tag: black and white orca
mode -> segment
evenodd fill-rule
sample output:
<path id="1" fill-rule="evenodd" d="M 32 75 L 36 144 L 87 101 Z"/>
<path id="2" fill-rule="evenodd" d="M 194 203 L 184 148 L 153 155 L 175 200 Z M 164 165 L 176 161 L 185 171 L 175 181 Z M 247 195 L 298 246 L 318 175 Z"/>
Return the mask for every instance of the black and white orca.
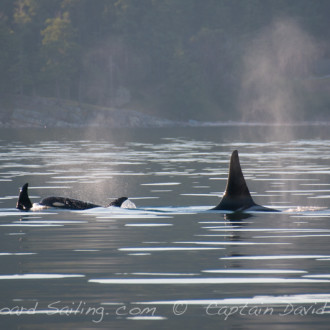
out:
<path id="1" fill-rule="evenodd" d="M 211 209 L 212 210 L 230 211 L 239 213 L 252 211 L 253 212 L 279 212 L 278 210 L 266 207 L 256 204 L 252 198 L 246 183 L 241 167 L 237 150 L 234 150 L 231 155 L 228 178 L 225 191 L 218 205 Z M 37 205 L 39 209 L 43 207 L 53 207 L 74 210 L 85 210 L 102 206 L 91 203 L 64 197 L 57 197 L 56 196 L 43 198 Z M 28 211 L 34 207 L 28 195 L 28 182 L 22 186 L 17 203 L 16 208 L 24 211 Z M 120 197 L 110 203 L 107 207 L 111 206 L 120 207 L 127 201 L 129 202 L 127 208 L 135 208 L 135 205 L 129 201 L 127 197 Z"/>
<path id="2" fill-rule="evenodd" d="M 25 211 L 28 211 L 34 208 L 37 209 L 53 207 L 57 208 L 73 210 L 84 210 L 99 207 L 103 207 L 92 203 L 70 198 L 64 197 L 58 197 L 54 196 L 43 198 L 40 202 L 36 204 L 32 204 L 32 203 L 28 195 L 28 183 L 25 183 L 20 190 L 18 200 L 16 206 L 17 209 Z M 128 201 L 128 197 L 120 197 L 120 198 L 113 200 L 107 207 L 113 206 L 117 207 L 121 207 L 124 202 Z M 134 207 L 132 201 L 129 207 Z"/>
<path id="3" fill-rule="evenodd" d="M 226 210 L 236 212 L 261 211 L 259 212 L 280 212 L 275 209 L 269 208 L 256 204 L 252 198 L 245 180 L 241 167 L 237 150 L 234 150 L 231 155 L 228 178 L 226 188 L 224 193 L 221 199 L 219 204 L 211 210 Z"/>

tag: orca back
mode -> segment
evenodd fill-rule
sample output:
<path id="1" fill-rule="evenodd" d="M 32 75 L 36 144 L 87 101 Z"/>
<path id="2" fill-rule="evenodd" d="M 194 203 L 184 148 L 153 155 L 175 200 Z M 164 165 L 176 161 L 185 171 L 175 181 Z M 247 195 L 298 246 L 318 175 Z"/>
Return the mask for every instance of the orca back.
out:
<path id="1" fill-rule="evenodd" d="M 64 197 L 60 197 L 52 196 L 51 197 L 47 197 L 41 200 L 39 204 L 42 205 L 50 207 L 55 207 L 64 209 L 77 210 L 82 210 L 89 209 L 97 207 L 101 207 L 100 206 L 95 204 L 78 200 Z"/>

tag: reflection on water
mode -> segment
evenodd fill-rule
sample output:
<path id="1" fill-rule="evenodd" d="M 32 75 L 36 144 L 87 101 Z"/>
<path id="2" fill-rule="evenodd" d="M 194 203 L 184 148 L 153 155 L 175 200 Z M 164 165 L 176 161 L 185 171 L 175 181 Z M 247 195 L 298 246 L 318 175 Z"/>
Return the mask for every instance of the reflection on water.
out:
<path id="1" fill-rule="evenodd" d="M 30 329 L 48 327 L 92 328 L 102 324 L 103 328 L 134 329 L 155 328 L 217 328 L 228 327 L 252 329 L 264 324 L 281 329 L 295 328 L 308 329 L 311 322 L 316 326 L 328 326 L 330 318 L 329 300 L 330 262 L 329 246 L 330 224 L 330 138 L 327 128 L 316 127 L 302 134 L 298 128 L 291 140 L 264 141 L 265 128 L 231 127 L 171 130 L 104 132 L 94 132 L 92 137 L 82 130 L 68 132 L 61 130 L 46 131 L 40 130 L 15 131 L 9 130 L 0 133 L 0 221 L 1 249 L 0 283 L 2 292 L 0 307 L 1 324 L 8 329 L 23 326 Z M 279 208 L 282 213 L 228 214 L 208 210 L 216 204 L 226 185 L 229 157 L 233 149 L 239 149 L 242 168 L 256 203 Z M 107 205 L 110 199 L 126 195 L 137 205 L 136 209 L 99 208 L 83 211 L 46 210 L 26 213 L 15 210 L 18 188 L 27 181 L 31 187 L 31 199 L 35 202 L 48 195 L 61 195 Z"/>

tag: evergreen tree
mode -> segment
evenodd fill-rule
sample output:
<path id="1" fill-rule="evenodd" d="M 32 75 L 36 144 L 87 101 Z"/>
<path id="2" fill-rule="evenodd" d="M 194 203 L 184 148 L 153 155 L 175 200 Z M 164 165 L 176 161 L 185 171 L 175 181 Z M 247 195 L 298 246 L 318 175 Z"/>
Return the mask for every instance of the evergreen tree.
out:
<path id="1" fill-rule="evenodd" d="M 74 40 L 75 34 L 69 18 L 69 14 L 66 12 L 54 18 L 50 18 L 46 20 L 46 27 L 40 32 L 43 37 L 41 50 L 44 62 L 44 65 L 42 69 L 45 79 L 54 81 L 56 93 L 57 98 L 64 97 L 70 98 L 71 94 L 71 87 L 72 79 L 77 71 L 76 59 L 78 47 Z"/>

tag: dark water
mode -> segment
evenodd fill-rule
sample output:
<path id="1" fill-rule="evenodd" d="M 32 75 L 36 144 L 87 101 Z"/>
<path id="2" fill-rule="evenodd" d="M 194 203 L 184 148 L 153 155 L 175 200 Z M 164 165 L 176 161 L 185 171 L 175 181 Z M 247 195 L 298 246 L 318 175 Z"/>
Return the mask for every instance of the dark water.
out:
<path id="1" fill-rule="evenodd" d="M 102 131 L 96 130 L 4 130 L 0 132 L 0 245 L 1 329 L 184 329 L 266 329 L 311 329 L 328 329 L 330 318 L 330 136 L 328 127 L 243 127 Z M 281 209 L 281 213 L 257 214 L 241 219 L 218 212 L 207 212 L 209 208 L 217 204 L 225 187 L 230 153 L 238 148 L 244 174 L 256 202 Z M 95 209 L 87 211 L 68 211 L 52 210 L 24 213 L 15 210 L 18 188 L 28 181 L 33 202 L 49 195 L 69 196 L 105 205 L 114 197 L 127 196 L 137 205 L 138 209 Z"/>

